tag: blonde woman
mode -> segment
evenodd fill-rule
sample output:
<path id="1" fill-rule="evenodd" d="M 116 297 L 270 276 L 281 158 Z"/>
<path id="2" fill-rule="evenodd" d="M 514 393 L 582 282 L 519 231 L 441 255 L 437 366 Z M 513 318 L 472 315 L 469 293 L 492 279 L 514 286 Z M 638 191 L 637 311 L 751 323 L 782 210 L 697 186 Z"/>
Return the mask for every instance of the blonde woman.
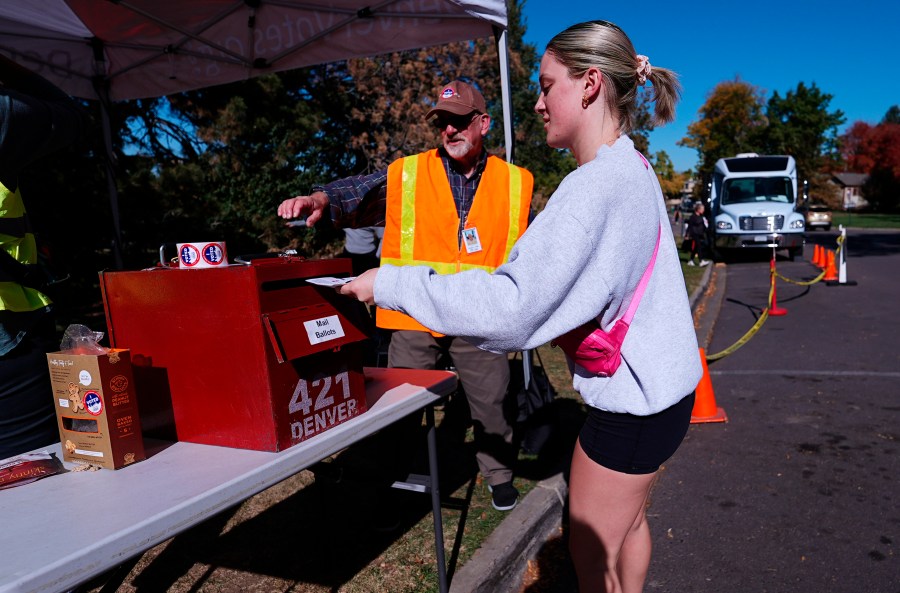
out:
<path id="1" fill-rule="evenodd" d="M 426 267 L 381 267 L 340 288 L 341 292 L 384 307 L 405 312 L 435 331 L 460 336 L 482 348 L 501 352 L 538 347 L 587 323 L 609 329 L 626 311 L 646 270 L 650 269 L 649 280 L 622 346 L 622 365 L 609 377 L 596 376 L 570 360 L 574 386 L 590 410 L 573 453 L 569 486 L 570 548 L 582 592 L 641 592 L 650 562 L 651 539 L 644 509 L 657 471 L 679 446 L 689 425 L 694 389 L 702 374 L 694 328 L 674 240 L 667 230 L 667 215 L 657 177 L 629 138 L 639 85 L 653 84 L 656 123 L 672 121 L 679 88 L 675 74 L 668 70 L 651 66 L 648 57 L 637 54 L 625 33 L 611 22 L 595 21 L 572 26 L 551 39 L 541 63 L 540 94 L 534 110 L 543 118 L 549 146 L 571 150 L 579 166 L 564 181 L 513 249 L 508 262 L 491 273 L 476 270 L 441 276 Z"/>

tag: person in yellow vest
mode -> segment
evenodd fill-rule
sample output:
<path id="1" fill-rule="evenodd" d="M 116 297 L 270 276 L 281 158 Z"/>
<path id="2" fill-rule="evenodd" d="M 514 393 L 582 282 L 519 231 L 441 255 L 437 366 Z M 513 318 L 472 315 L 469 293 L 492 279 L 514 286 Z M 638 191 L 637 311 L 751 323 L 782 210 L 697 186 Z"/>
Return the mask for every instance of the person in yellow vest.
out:
<path id="1" fill-rule="evenodd" d="M 48 81 L 0 55 L 0 460 L 59 441 L 47 361 L 45 353 L 59 348 L 51 315 L 52 302 L 40 289 L 44 279 L 38 264 L 36 241 L 27 217 L 19 183 L 20 173 L 26 165 L 74 141 L 83 127 L 83 115 L 78 105 Z"/>
<path id="2" fill-rule="evenodd" d="M 355 176 L 313 188 L 311 195 L 287 199 L 278 208 L 278 215 L 288 220 L 308 215 L 307 225 L 313 226 L 328 208 L 333 222 L 340 226 L 385 226 L 380 263 L 402 266 L 427 265 L 443 275 L 471 269 L 494 270 L 506 261 L 515 242 L 527 228 L 534 179 L 528 171 L 487 154 L 483 143 L 492 123 L 483 96 L 472 84 L 455 80 L 441 88 L 433 108 L 426 115 L 441 133 L 441 147 L 395 160 L 388 168 L 370 175 Z M 513 465 L 518 452 L 513 444 L 513 429 L 506 406 L 509 371 L 507 355 L 480 350 L 462 339 L 433 331 L 400 312 L 377 309 L 376 326 L 393 331 L 388 352 L 388 367 L 436 368 L 441 355 L 447 353 L 457 371 L 471 411 L 479 468 L 492 493 L 493 506 L 499 510 L 512 510 L 519 496 L 513 484 Z"/>

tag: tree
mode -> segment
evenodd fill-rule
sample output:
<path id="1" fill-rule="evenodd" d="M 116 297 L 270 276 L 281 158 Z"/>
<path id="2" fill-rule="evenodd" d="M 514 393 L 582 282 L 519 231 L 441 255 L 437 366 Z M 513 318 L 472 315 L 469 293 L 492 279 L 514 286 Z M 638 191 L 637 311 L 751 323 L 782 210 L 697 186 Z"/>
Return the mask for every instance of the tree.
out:
<path id="1" fill-rule="evenodd" d="M 869 174 L 869 179 L 864 188 L 865 196 L 874 209 L 881 211 L 893 211 L 900 208 L 900 123 L 882 123 L 872 126 L 863 122 L 855 122 L 841 139 L 846 163 L 851 170 Z"/>
<path id="2" fill-rule="evenodd" d="M 526 168 L 534 175 L 535 183 L 534 210 L 539 211 L 564 177 L 577 166 L 570 153 L 552 148 L 547 145 L 542 118 L 533 110 L 540 91 L 534 77 L 539 70 L 540 56 L 535 46 L 524 41 L 527 24 L 523 12 L 525 0 L 508 0 L 507 5 L 509 62 L 514 140 L 514 162 Z M 503 129 L 503 115 L 499 110 L 496 114 L 497 132 Z"/>
<path id="3" fill-rule="evenodd" d="M 256 253 L 288 244 L 309 253 L 314 250 L 313 238 L 286 228 L 273 214 L 279 200 L 307 191 L 322 167 L 316 158 L 315 148 L 330 146 L 330 138 L 316 139 L 322 128 L 321 115 L 313 101 L 305 100 L 302 93 L 316 82 L 317 69 L 305 69 L 258 77 L 250 80 L 173 95 L 167 98 L 171 117 L 183 118 L 195 132 L 202 147 L 193 155 L 171 161 L 154 150 L 159 166 L 149 186 L 170 199 L 167 224 L 156 232 L 165 232 L 170 242 L 187 231 L 183 228 L 206 228 L 208 234 L 227 239 L 232 254 Z"/>
<path id="4" fill-rule="evenodd" d="M 664 151 L 657 151 L 653 157 L 654 162 L 653 167 L 659 179 L 662 191 L 666 199 L 676 199 L 681 197 L 682 192 L 689 175 L 689 172 L 676 172 L 673 164 L 668 154 Z"/>
<path id="5" fill-rule="evenodd" d="M 688 134 L 676 144 L 697 149 L 699 160 L 698 173 L 703 176 L 711 174 L 716 161 L 720 158 L 733 156 L 743 152 L 754 152 L 760 149 L 759 138 L 759 130 L 765 127 L 767 120 L 763 113 L 764 95 L 760 89 L 737 78 L 732 81 L 722 82 L 716 85 L 699 111 L 699 119 L 688 126 Z"/>
<path id="6" fill-rule="evenodd" d="M 900 124 L 900 106 L 896 105 L 892 105 L 888 110 L 883 118 L 881 123 L 889 123 Z"/>
<path id="7" fill-rule="evenodd" d="M 788 91 L 783 99 L 776 90 L 768 102 L 766 112 L 767 125 L 760 130 L 762 149 L 766 154 L 784 154 L 793 156 L 796 160 L 799 177 L 809 181 L 810 192 L 816 195 L 829 191 L 827 186 L 828 176 L 822 170 L 828 156 L 838 152 L 837 127 L 844 123 L 845 119 L 840 109 L 829 113 L 828 108 L 832 95 L 823 92 L 813 83 L 809 88 L 801 81 L 794 90 Z"/>
<path id="8" fill-rule="evenodd" d="M 315 230 L 287 228 L 274 214 L 278 202 L 286 197 L 308 193 L 313 185 L 351 174 L 368 173 L 384 167 L 398 156 L 436 146 L 438 134 L 423 118 L 443 82 L 457 77 L 475 82 L 496 80 L 496 50 L 484 40 L 330 64 L 258 77 L 251 80 L 173 95 L 147 114 L 135 116 L 141 123 L 134 128 L 146 131 L 139 144 L 144 155 L 156 163 L 151 175 L 144 169 L 129 179 L 122 192 L 129 204 L 152 206 L 167 214 L 156 219 L 130 211 L 129 221 L 144 219 L 149 223 L 141 227 L 145 247 L 196 233 L 198 227 L 227 239 L 231 253 L 249 253 L 293 247 L 305 255 L 330 256 L 337 252 L 342 234 L 324 223 Z M 174 151 L 158 140 L 164 129 L 178 126 L 172 122 L 187 122 L 180 127 L 194 132 L 196 145 L 180 143 Z M 484 85 L 486 98 L 496 96 L 496 86 Z"/>
<path id="9" fill-rule="evenodd" d="M 842 161 L 846 166 L 848 170 L 853 172 L 868 173 L 876 163 L 863 147 L 867 136 L 872 128 L 868 123 L 861 121 L 855 121 L 840 138 L 840 146 Z"/>
<path id="10" fill-rule="evenodd" d="M 633 120 L 633 129 L 629 136 L 633 141 L 636 149 L 646 155 L 650 155 L 650 146 L 649 135 L 655 128 L 653 121 L 653 116 L 651 112 L 653 92 L 646 87 L 639 89 L 637 97 L 637 106 Z"/>

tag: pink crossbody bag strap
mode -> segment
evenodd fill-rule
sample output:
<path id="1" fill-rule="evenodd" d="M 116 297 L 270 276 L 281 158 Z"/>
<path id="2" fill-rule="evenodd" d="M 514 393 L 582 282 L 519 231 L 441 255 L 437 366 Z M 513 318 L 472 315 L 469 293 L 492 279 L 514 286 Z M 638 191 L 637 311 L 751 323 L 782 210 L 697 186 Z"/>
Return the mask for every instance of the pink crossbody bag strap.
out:
<path id="1" fill-rule="evenodd" d="M 641 279 L 630 304 L 626 312 L 621 319 L 626 323 L 630 325 L 639 303 L 649 281 L 656 259 L 660 243 L 662 228 L 662 223 L 660 223 L 656 244 L 650 261 Z M 644 164 L 647 170 L 651 169 L 650 164 L 641 152 L 635 151 Z"/>
<path id="2" fill-rule="evenodd" d="M 662 233 L 662 224 L 660 220 L 656 243 L 652 256 L 641 278 L 630 303 L 624 315 L 614 323 L 608 331 L 604 331 L 599 324 L 599 320 L 595 319 L 582 325 L 551 341 L 551 345 L 560 347 L 572 360 L 594 376 L 610 377 L 615 373 L 621 362 L 621 348 L 629 327 L 650 279 L 656 261 Z M 649 171 L 649 164 L 643 156 L 638 153 Z"/>

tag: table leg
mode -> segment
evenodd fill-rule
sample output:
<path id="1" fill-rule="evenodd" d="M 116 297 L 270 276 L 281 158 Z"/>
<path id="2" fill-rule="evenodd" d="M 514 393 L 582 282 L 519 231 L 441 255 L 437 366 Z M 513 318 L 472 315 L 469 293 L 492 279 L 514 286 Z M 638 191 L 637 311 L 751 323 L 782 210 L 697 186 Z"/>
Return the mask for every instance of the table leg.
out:
<path id="1" fill-rule="evenodd" d="M 426 406 L 427 437 L 430 483 L 435 539 L 435 543 L 440 593 L 447 593 L 448 589 L 443 532 L 443 528 L 438 477 L 438 470 L 436 436 L 434 412 L 433 406 Z"/>

